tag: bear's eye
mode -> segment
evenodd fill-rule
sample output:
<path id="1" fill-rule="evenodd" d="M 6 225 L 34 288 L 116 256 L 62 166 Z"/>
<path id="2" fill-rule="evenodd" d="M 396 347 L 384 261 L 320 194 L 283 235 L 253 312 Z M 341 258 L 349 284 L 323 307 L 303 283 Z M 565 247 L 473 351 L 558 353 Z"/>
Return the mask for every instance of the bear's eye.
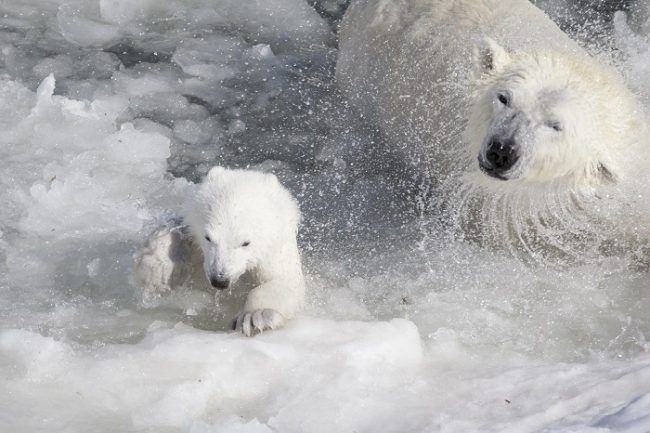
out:
<path id="1" fill-rule="evenodd" d="M 499 93 L 497 96 L 499 102 L 504 105 L 507 106 L 509 105 L 510 101 L 507 95 L 503 94 L 504 93 Z"/>
<path id="2" fill-rule="evenodd" d="M 205 238 L 206 241 L 211 242 L 212 242 L 210 236 L 206 235 Z"/>
<path id="3" fill-rule="evenodd" d="M 241 244 L 242 247 L 246 247 L 250 245 L 250 241 L 246 241 Z"/>
<path id="4" fill-rule="evenodd" d="M 551 128 L 557 132 L 561 132 L 563 129 L 562 125 L 557 121 L 548 121 L 546 125 Z"/>

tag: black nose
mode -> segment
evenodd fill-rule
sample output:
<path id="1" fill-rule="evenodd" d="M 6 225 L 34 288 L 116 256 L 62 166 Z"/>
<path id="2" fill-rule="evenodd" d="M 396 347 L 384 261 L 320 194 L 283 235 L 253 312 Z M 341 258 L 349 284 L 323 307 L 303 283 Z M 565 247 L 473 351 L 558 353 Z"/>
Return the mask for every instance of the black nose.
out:
<path id="1" fill-rule="evenodd" d="M 514 140 L 510 139 L 503 140 L 496 137 L 493 137 L 488 144 L 486 155 L 486 159 L 492 166 L 492 170 L 499 172 L 503 172 L 508 170 L 516 163 L 520 156 L 516 152 Z"/>
<path id="2" fill-rule="evenodd" d="M 215 288 L 220 290 L 228 288 L 230 284 L 230 280 L 226 278 L 215 277 L 211 277 L 210 280 L 211 285 Z"/>

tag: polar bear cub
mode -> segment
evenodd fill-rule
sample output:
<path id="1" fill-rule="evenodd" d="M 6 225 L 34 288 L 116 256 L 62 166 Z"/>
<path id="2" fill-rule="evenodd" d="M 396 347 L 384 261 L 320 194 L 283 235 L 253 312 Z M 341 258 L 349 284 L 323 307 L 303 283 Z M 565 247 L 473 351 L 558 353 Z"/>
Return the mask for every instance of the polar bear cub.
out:
<path id="1" fill-rule="evenodd" d="M 296 238 L 300 216 L 298 204 L 288 190 L 282 186 L 274 175 L 255 171 L 213 167 L 186 205 L 182 219 L 158 229 L 148 239 L 145 246 L 136 257 L 135 278 L 146 294 L 167 292 L 176 287 L 187 285 L 203 286 L 208 290 L 239 289 L 248 283 L 251 289 L 241 310 L 233 320 L 232 326 L 247 336 L 282 326 L 300 310 L 304 302 L 305 288 L 300 256 Z"/>

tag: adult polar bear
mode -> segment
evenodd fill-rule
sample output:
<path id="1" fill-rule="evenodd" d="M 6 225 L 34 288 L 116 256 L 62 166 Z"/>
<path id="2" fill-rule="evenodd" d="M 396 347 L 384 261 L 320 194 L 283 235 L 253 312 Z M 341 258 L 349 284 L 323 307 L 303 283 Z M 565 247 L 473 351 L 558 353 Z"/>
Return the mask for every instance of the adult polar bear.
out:
<path id="1" fill-rule="evenodd" d="M 445 209 L 451 208 L 464 231 L 533 254 L 548 247 L 577 256 L 584 255 L 585 241 L 598 251 L 596 221 L 614 221 L 630 214 L 629 201 L 612 199 L 605 207 L 601 201 L 622 190 L 628 198 L 636 198 L 647 189 L 648 159 L 643 115 L 635 99 L 616 72 L 592 58 L 528 0 L 359 0 L 351 5 L 341 26 L 337 79 L 344 92 L 365 117 L 376 123 L 389 142 L 402 150 L 412 165 L 427 172 L 437 188 Z"/>

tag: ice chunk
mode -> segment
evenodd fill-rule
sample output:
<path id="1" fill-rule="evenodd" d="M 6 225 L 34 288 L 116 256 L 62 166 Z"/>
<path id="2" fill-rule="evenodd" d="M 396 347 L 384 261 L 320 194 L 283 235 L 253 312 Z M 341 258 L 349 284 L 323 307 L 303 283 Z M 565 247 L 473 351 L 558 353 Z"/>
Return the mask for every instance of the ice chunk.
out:
<path id="1" fill-rule="evenodd" d="M 183 80 L 182 89 L 183 94 L 194 98 L 198 101 L 202 101 L 213 110 L 222 109 L 226 107 L 232 107 L 243 101 L 246 96 L 244 92 L 231 89 L 212 82 L 193 77 Z"/>
<path id="2" fill-rule="evenodd" d="M 34 108 L 33 113 L 37 114 L 39 110 L 39 107 L 50 105 L 52 104 L 52 97 L 54 92 L 55 86 L 55 79 L 53 74 L 49 74 L 40 84 L 36 92 L 36 105 Z"/>
<path id="3" fill-rule="evenodd" d="M 145 18 L 151 16 L 160 2 L 153 0 L 142 0 L 135 2 L 126 0 L 99 0 L 99 5 L 100 15 L 102 19 L 110 23 L 118 25 L 124 25 L 132 21 Z"/>
<path id="4" fill-rule="evenodd" d="M 202 332 L 183 325 L 171 327 L 163 323 L 150 327 L 144 340 L 134 345 L 111 345 L 94 354 L 73 351 L 68 344 L 25 331 L 0 330 L 0 351 L 11 354 L 14 367 L 11 377 L 23 379 L 12 401 L 31 407 L 35 412 L 48 414 L 50 424 L 68 423 L 72 428 L 85 422 L 84 413 L 94 406 L 93 417 L 129 420 L 135 428 L 160 430 L 174 428 L 186 431 L 205 431 L 207 425 L 214 429 L 251 427 L 255 431 L 266 431 L 270 426 L 276 431 L 294 431 L 300 422 L 311 431 L 330 431 L 340 421 L 359 426 L 363 425 L 365 415 L 354 415 L 346 409 L 346 402 L 361 398 L 371 390 L 384 396 L 411 380 L 411 372 L 422 363 L 421 345 L 415 325 L 403 320 L 375 323 L 353 322 L 336 322 L 306 318 L 301 318 L 282 331 L 262 335 L 253 340 L 233 334 Z M 48 411 L 51 401 L 66 401 L 77 394 L 78 404 L 62 406 Z M 320 416 L 309 416 L 319 412 L 328 415 L 319 420 L 323 428 L 313 429 Z M 345 420 L 335 416 L 342 408 L 349 418 Z M 255 421 L 255 416 L 264 417 L 265 424 Z M 233 421 L 232 413 L 239 413 L 238 422 Z M 378 402 L 367 400 L 374 407 Z M 346 396 L 343 402 L 338 395 Z"/>
<path id="5" fill-rule="evenodd" d="M 120 93 L 126 93 L 133 96 L 147 96 L 154 95 L 158 93 L 170 93 L 179 88 L 179 77 L 174 71 L 169 68 L 146 64 L 142 64 L 138 68 L 134 68 L 127 71 L 122 71 L 116 72 L 113 76 L 113 80 L 116 91 Z"/>
<path id="6" fill-rule="evenodd" d="M 114 73 L 119 67 L 121 63 L 118 57 L 112 53 L 94 51 L 89 53 L 84 54 L 74 61 L 74 72 L 76 76 L 82 79 L 86 78 L 105 79 L 111 78 Z"/>
<path id="7" fill-rule="evenodd" d="M 211 142 L 217 141 L 220 128 L 218 122 L 213 118 L 208 118 L 199 122 L 192 120 L 182 120 L 175 123 L 174 130 L 174 135 L 180 140 L 193 145 L 204 145 Z"/>
<path id="8" fill-rule="evenodd" d="M 62 55 L 44 59 L 36 64 L 32 69 L 37 78 L 44 78 L 50 74 L 52 74 L 59 79 L 67 77 L 73 74 L 74 70 L 72 60 L 69 56 Z"/>
<path id="9" fill-rule="evenodd" d="M 79 155 L 67 164 L 57 168 L 49 185 L 36 184 L 31 188 L 32 196 L 38 204 L 32 207 L 20 226 L 25 230 L 46 236 L 56 232 L 68 233 L 74 231 L 79 235 L 88 234 L 97 234 L 97 230 L 106 231 L 137 232 L 141 227 L 142 221 L 128 215 L 137 215 L 139 206 L 137 201 L 128 200 L 131 196 L 142 196 L 149 176 L 164 172 L 165 160 L 169 155 L 169 142 L 165 137 L 137 132 L 131 124 L 124 124 L 120 131 L 114 133 L 97 143 L 97 147 Z M 133 166 L 138 166 L 140 179 L 127 188 L 118 173 L 123 170 L 131 170 Z M 110 158 L 116 164 L 112 170 L 100 164 Z M 91 227 L 84 223 L 90 219 L 95 222 Z M 106 212 L 107 207 L 111 207 L 111 213 Z"/>
<path id="10" fill-rule="evenodd" d="M 36 99 L 35 94 L 18 82 L 10 80 L 0 76 L 0 105 L 0 125 L 2 125 L 5 132 L 10 131 L 12 126 L 27 115 L 33 108 Z"/>
<path id="11" fill-rule="evenodd" d="M 203 120 L 209 117 L 209 113 L 206 108 L 200 105 L 191 103 L 184 96 L 171 92 L 161 92 L 133 98 L 130 105 L 131 118 L 146 117 L 166 125 L 171 125 L 180 120 L 190 119 Z"/>
<path id="12" fill-rule="evenodd" d="M 121 38 L 122 34 L 118 27 L 87 18 L 82 15 L 80 10 L 70 5 L 65 4 L 60 6 L 57 15 L 57 19 L 61 33 L 66 40 L 79 46 L 86 47 L 107 47 L 115 43 Z"/>
<path id="13" fill-rule="evenodd" d="M 37 382 L 51 380 L 65 370 L 65 363 L 74 355 L 70 347 L 40 335 L 22 330 L 13 330 L 0 332 L 0 353 L 10 354 L 14 361 L 12 375 L 21 376 Z"/>
<path id="14" fill-rule="evenodd" d="M 618 411 L 604 418 L 596 423 L 594 427 L 607 428 L 611 431 L 615 431 L 621 433 L 644 433 L 650 431 L 650 394 L 644 394 L 634 399 L 628 403 Z"/>
<path id="15" fill-rule="evenodd" d="M 234 76 L 236 71 L 230 64 L 235 62 L 240 58 L 245 44 L 243 40 L 239 38 L 216 36 L 207 37 L 184 40 L 180 43 L 172 58 L 172 60 L 182 68 L 185 73 L 205 79 L 213 81 L 220 81 Z"/>

